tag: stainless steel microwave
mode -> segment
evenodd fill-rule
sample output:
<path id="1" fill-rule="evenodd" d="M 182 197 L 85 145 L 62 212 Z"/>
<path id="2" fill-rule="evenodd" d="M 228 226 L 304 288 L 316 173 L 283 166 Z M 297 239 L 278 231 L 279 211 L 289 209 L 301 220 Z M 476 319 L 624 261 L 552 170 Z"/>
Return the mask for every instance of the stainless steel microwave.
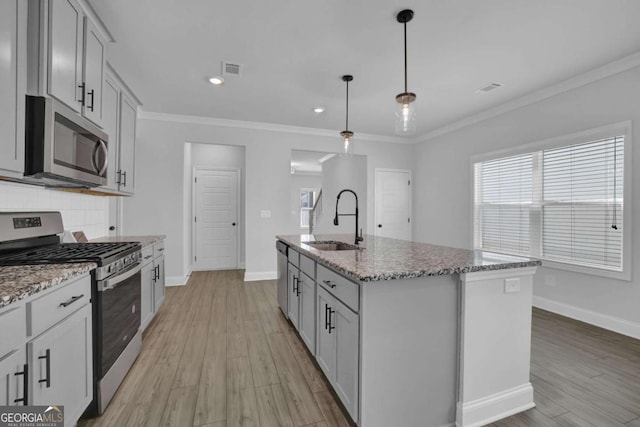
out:
<path id="1" fill-rule="evenodd" d="M 53 98 L 33 96 L 26 96 L 25 144 L 25 181 L 46 186 L 78 188 L 96 187 L 107 184 L 108 137 L 102 130 L 63 104 Z"/>

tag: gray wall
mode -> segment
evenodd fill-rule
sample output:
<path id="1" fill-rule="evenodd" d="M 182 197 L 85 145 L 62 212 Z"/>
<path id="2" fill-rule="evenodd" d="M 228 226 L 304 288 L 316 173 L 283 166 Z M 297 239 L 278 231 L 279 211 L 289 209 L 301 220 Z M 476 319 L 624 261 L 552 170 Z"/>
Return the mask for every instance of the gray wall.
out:
<path id="1" fill-rule="evenodd" d="M 173 283 L 184 281 L 190 266 L 187 258 L 190 224 L 188 210 L 189 199 L 184 174 L 190 163 L 185 161 L 186 156 L 185 143 L 203 143 L 245 147 L 245 177 L 246 209 L 245 216 L 246 244 L 245 249 L 247 278 L 273 277 L 276 270 L 276 257 L 274 247 L 275 235 L 290 232 L 290 161 L 292 149 L 339 152 L 342 142 L 337 131 L 335 137 L 319 135 L 221 126 L 196 120 L 191 123 L 181 117 L 173 121 L 144 118 L 142 114 L 139 120 L 136 147 L 136 196 L 123 200 L 124 234 L 166 234 L 168 282 Z M 367 154 L 367 215 L 369 224 L 373 223 L 373 181 L 375 168 L 411 169 L 413 146 L 361 140 L 355 146 L 356 154 Z M 271 210 L 271 218 L 260 218 L 260 210 Z"/>
<path id="2" fill-rule="evenodd" d="M 633 120 L 633 135 L 640 135 L 640 68 L 634 68 L 521 108 L 427 141 L 416 147 L 414 169 L 414 239 L 421 241 L 467 248 L 472 247 L 472 189 L 471 160 L 472 156 L 568 134 L 622 121 Z M 640 282 L 637 271 L 632 271 L 632 281 L 617 280 L 544 267 L 535 275 L 534 292 L 537 303 L 560 312 L 595 323 L 612 326 L 640 337 Z M 640 166 L 640 149 L 633 148 L 633 191 L 631 200 L 624 200 L 633 209 L 633 223 L 625 225 L 632 228 L 632 268 L 640 268 L 640 185 L 636 185 Z M 545 285 L 545 278 L 555 278 L 555 286 Z"/>

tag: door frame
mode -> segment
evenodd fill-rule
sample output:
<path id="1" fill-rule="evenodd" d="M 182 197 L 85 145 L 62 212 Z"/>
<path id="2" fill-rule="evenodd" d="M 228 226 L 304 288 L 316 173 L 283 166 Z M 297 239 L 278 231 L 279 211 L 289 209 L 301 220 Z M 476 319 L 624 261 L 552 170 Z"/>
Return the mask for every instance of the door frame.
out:
<path id="1" fill-rule="evenodd" d="M 197 268 L 195 258 L 197 255 L 196 250 L 197 246 L 196 241 L 196 225 L 194 220 L 197 208 L 196 203 L 197 199 L 195 178 L 198 171 L 221 172 L 236 172 L 236 210 L 238 218 L 237 221 L 238 227 L 236 227 L 236 265 L 233 269 L 240 269 L 240 214 L 240 209 L 241 185 L 240 181 L 241 175 L 241 170 L 238 168 L 212 167 L 194 166 L 192 168 L 191 185 L 191 197 L 192 201 L 191 206 L 191 217 L 190 221 L 191 227 L 191 244 L 192 248 L 191 271 L 209 271 L 210 269 Z"/>
<path id="2" fill-rule="evenodd" d="M 378 188 L 379 172 L 395 172 L 408 173 L 408 178 L 410 183 L 409 206 L 409 218 L 413 218 L 413 208 L 412 204 L 413 194 L 413 185 L 412 170 L 403 169 L 381 168 L 374 168 L 374 213 L 373 236 L 377 235 L 378 213 L 377 205 L 378 197 Z M 409 239 L 411 240 L 413 237 L 413 222 L 409 222 Z"/>

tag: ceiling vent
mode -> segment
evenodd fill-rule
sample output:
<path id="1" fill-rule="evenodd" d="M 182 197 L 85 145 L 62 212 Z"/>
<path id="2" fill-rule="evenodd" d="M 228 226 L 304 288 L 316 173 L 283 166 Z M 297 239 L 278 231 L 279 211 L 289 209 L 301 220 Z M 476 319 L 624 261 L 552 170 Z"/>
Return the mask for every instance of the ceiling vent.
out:
<path id="1" fill-rule="evenodd" d="M 226 76 L 241 76 L 242 72 L 242 65 L 240 64 L 224 61 L 222 63 L 222 74 Z"/>
<path id="2" fill-rule="evenodd" d="M 476 90 L 476 93 L 486 93 L 498 88 L 502 86 L 501 84 L 497 83 L 489 83 L 489 84 L 481 88 Z"/>

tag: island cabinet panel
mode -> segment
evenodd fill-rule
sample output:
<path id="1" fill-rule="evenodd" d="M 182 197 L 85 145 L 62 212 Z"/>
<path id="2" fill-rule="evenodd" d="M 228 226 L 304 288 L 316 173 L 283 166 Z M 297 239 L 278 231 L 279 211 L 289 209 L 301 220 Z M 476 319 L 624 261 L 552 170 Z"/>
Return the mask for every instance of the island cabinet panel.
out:
<path id="1" fill-rule="evenodd" d="M 412 426 L 432 427 L 450 425 L 455 422 L 457 363 L 458 321 L 458 275 L 439 276 L 361 283 L 360 338 L 361 346 L 360 427 Z"/>
<path id="2" fill-rule="evenodd" d="M 296 329 L 299 329 L 299 287 L 300 273 L 298 268 L 292 264 L 288 264 L 288 317 L 289 319 Z"/>
<path id="3" fill-rule="evenodd" d="M 301 273 L 298 284 L 299 290 L 299 332 L 302 339 L 311 353 L 315 355 L 315 349 L 316 319 L 315 313 L 316 299 L 316 285 L 315 281 L 304 273 Z"/>
<path id="4" fill-rule="evenodd" d="M 23 345 L 19 347 L 0 359 L 0 406 L 20 406 L 29 404 L 28 398 L 25 393 L 29 386 L 25 388 L 26 382 L 29 381 L 28 372 L 28 368 L 26 364 L 26 353 Z"/>
<path id="5" fill-rule="evenodd" d="M 322 287 L 318 287 L 317 294 L 317 344 L 316 359 L 331 385 L 354 421 L 358 422 L 359 355 L 359 316 Z"/>

